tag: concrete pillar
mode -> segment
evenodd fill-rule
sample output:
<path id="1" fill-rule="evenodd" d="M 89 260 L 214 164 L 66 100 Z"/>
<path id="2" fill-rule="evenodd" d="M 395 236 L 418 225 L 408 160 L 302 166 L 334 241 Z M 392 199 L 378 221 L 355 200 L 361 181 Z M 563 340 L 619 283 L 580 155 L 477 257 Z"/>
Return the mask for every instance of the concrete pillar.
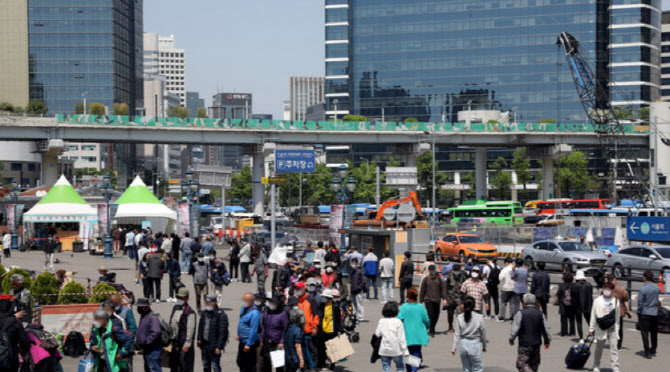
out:
<path id="1" fill-rule="evenodd" d="M 424 153 L 431 151 L 431 145 L 428 143 L 421 143 L 417 144 L 398 144 L 394 146 L 392 150 L 394 154 L 405 155 L 405 167 L 416 167 L 416 161 L 417 157 Z"/>
<path id="2" fill-rule="evenodd" d="M 476 200 L 482 200 L 487 198 L 487 148 L 476 148 L 475 165 L 476 192 Z"/>
<path id="3" fill-rule="evenodd" d="M 542 200 L 548 200 L 554 198 L 554 158 L 550 156 L 543 158 L 542 190 Z"/>
<path id="4" fill-rule="evenodd" d="M 512 189 L 511 192 L 511 200 L 514 201 L 518 201 L 518 190 L 516 189 Z"/>
<path id="5" fill-rule="evenodd" d="M 261 151 L 252 153 L 252 199 L 253 213 L 257 215 L 264 216 L 264 186 L 261 182 L 264 175 L 265 168 L 264 161 L 264 153 Z"/>
<path id="6" fill-rule="evenodd" d="M 42 161 L 41 168 L 41 181 L 42 185 L 50 186 L 54 185 L 57 181 L 59 172 L 58 161 L 58 153 L 50 152 L 45 152 L 41 154 Z"/>

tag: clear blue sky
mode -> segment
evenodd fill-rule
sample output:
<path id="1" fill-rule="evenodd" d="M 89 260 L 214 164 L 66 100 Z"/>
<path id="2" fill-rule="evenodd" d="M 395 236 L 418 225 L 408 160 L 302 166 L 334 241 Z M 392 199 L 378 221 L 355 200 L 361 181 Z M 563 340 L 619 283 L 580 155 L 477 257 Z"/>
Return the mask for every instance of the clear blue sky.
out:
<path id="1" fill-rule="evenodd" d="M 176 47 L 186 49 L 187 91 L 198 91 L 208 107 L 212 97 L 217 91 L 253 93 L 253 113 L 270 113 L 280 120 L 283 109 L 282 102 L 289 98 L 289 76 L 324 76 L 324 0 L 144 0 L 144 31 L 175 36 Z"/>
<path id="2" fill-rule="evenodd" d="M 177 47 L 187 49 L 187 91 L 198 91 L 205 100 L 207 106 L 211 105 L 211 98 L 217 91 L 228 92 L 235 91 L 253 94 L 253 112 L 258 113 L 270 113 L 281 119 L 283 100 L 289 99 L 289 76 L 324 76 L 324 0 L 144 0 L 144 32 L 155 32 L 165 35 L 175 35 Z M 670 0 L 663 0 L 663 10 L 670 10 Z"/>

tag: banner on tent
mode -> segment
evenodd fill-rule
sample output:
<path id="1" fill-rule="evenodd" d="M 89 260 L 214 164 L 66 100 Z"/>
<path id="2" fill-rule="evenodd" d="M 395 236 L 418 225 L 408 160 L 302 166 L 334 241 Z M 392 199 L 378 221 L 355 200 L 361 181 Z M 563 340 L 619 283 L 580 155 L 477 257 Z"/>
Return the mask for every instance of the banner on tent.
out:
<path id="1" fill-rule="evenodd" d="M 189 232 L 190 228 L 190 222 L 189 205 L 187 201 L 180 201 L 177 208 L 179 225 L 180 225 L 179 232 L 182 236 L 187 232 Z"/>
<path id="2" fill-rule="evenodd" d="M 341 244 L 340 234 L 339 231 L 342 227 L 342 223 L 344 211 L 344 205 L 331 205 L 330 222 L 329 229 L 331 241 L 332 241 L 339 247 Z"/>
<path id="3" fill-rule="evenodd" d="M 118 209 L 118 204 L 109 204 L 109 209 L 107 204 L 98 204 L 98 220 L 100 228 L 100 233 L 103 235 L 107 235 L 108 231 L 107 230 L 108 225 L 109 227 L 109 222 L 113 221 L 114 218 Z"/>
<path id="4" fill-rule="evenodd" d="M 15 222 L 20 221 L 25 205 L 23 204 L 7 204 L 6 207 L 7 225 L 10 231 L 17 229 Z M 15 216 L 15 210 L 16 212 L 16 219 Z"/>

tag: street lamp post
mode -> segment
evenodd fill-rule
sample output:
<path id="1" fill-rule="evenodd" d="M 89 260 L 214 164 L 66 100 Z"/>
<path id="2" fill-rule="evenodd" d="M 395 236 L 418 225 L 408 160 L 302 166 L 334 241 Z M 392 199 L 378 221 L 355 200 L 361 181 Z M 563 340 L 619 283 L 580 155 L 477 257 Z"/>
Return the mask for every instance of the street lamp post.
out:
<path id="1" fill-rule="evenodd" d="M 17 205 L 18 199 L 20 192 L 20 188 L 18 183 L 16 179 L 11 180 L 11 187 L 10 194 L 13 205 L 13 228 L 11 232 L 11 250 L 15 251 L 19 249 L 18 244 L 18 232 L 17 234 L 18 224 L 19 220 L 17 214 Z"/>
<path id="2" fill-rule="evenodd" d="M 435 132 L 429 132 L 425 131 L 424 134 L 430 134 L 432 138 L 432 148 L 431 146 L 432 154 L 432 202 L 431 200 L 432 206 L 431 230 L 431 234 L 433 234 L 435 229 L 436 209 L 436 183 L 435 185 L 436 179 L 436 143 Z"/>
<path id="3" fill-rule="evenodd" d="M 347 167 L 343 165 L 339 167 L 337 174 L 333 179 L 331 183 L 332 190 L 334 191 L 339 198 L 343 206 L 342 222 L 341 243 L 341 250 L 345 250 L 345 242 L 346 236 L 344 232 L 345 224 L 345 214 L 344 207 L 347 196 L 347 191 L 351 193 L 355 190 L 356 182 L 352 176 L 347 177 Z"/>
<path id="4" fill-rule="evenodd" d="M 104 243 L 104 258 L 109 259 L 113 258 L 112 244 L 111 231 L 111 223 L 110 208 L 109 204 L 111 200 L 112 194 L 114 187 L 111 183 L 111 178 L 108 174 L 103 177 L 103 184 L 99 187 L 102 191 L 107 204 L 106 205 L 107 218 L 106 225 L 106 233 Z"/>
<path id="5" fill-rule="evenodd" d="M 186 196 L 189 204 L 189 230 L 192 236 L 196 237 L 196 233 L 194 231 L 194 225 L 192 207 L 193 209 L 193 202 L 199 191 L 199 184 L 198 180 L 194 179 L 194 175 L 193 170 L 189 168 L 186 173 L 186 180 L 182 182 L 181 186 L 182 188 L 182 194 Z"/>

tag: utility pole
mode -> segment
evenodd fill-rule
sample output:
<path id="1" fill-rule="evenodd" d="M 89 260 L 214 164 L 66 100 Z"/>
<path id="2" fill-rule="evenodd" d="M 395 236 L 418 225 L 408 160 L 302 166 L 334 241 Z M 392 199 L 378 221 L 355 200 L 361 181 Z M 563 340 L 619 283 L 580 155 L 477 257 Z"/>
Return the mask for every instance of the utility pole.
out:
<path id="1" fill-rule="evenodd" d="M 436 186 L 435 182 L 436 178 L 435 172 L 436 172 L 436 159 L 435 136 L 435 132 L 432 132 L 432 210 L 431 229 L 431 233 L 434 233 L 435 224 L 436 210 Z"/>
<path id="2" fill-rule="evenodd" d="M 376 185 L 375 202 L 378 209 L 379 207 L 381 202 L 380 187 L 380 169 L 378 165 L 376 168 Z"/>

